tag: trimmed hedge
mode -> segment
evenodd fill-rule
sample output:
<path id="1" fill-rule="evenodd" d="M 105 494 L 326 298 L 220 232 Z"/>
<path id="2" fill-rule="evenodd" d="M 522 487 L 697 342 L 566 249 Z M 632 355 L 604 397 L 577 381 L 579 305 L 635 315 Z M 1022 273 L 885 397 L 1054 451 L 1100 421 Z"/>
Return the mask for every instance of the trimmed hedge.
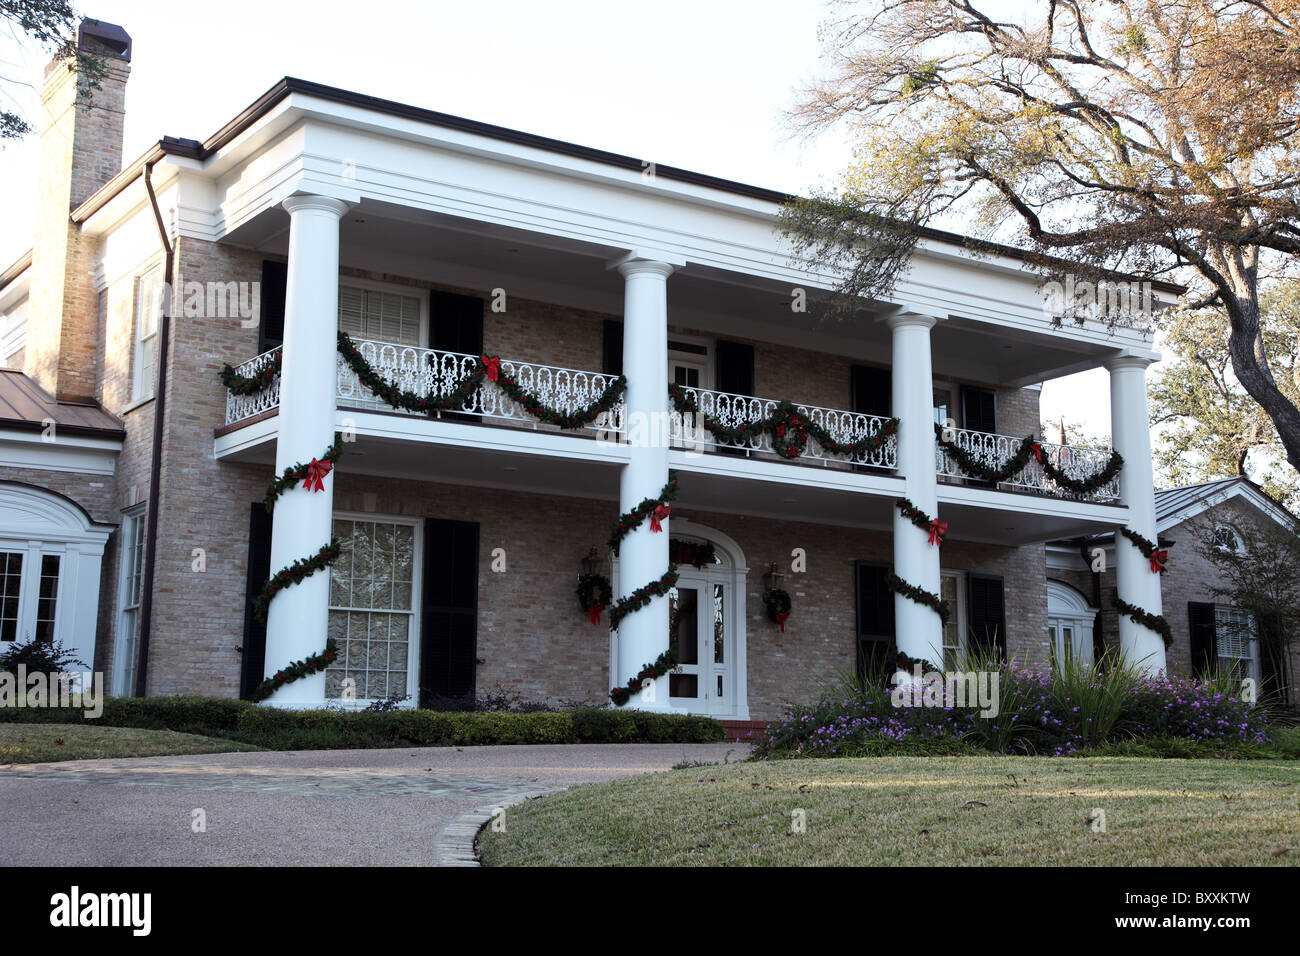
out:
<path id="1" fill-rule="evenodd" d="M 106 698 L 103 715 L 95 721 L 107 726 L 169 730 L 234 740 L 273 750 L 370 749 L 416 746 L 465 746 L 501 744 L 628 743 L 702 743 L 723 741 L 725 729 L 713 718 L 590 708 L 557 712 L 444 712 L 425 710 L 396 710 L 384 713 L 278 709 L 237 700 L 197 697 L 159 697 L 151 698 Z M 47 723 L 77 723 L 87 720 L 80 709 L 36 708 L 0 708 L 0 722 Z"/>

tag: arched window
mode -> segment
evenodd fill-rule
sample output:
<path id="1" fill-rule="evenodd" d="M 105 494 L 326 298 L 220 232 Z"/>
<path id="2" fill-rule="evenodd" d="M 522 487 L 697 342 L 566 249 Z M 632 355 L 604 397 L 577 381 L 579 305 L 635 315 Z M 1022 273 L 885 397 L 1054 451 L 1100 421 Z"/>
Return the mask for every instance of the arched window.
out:
<path id="1" fill-rule="evenodd" d="M 1049 580 L 1047 584 L 1048 606 L 1047 644 L 1049 657 L 1062 663 L 1077 662 L 1089 665 L 1093 662 L 1093 630 L 1095 618 L 1097 612 L 1077 590 L 1060 582 Z"/>
<path id="2" fill-rule="evenodd" d="M 1215 549 L 1225 552 L 1240 554 L 1244 552 L 1244 546 L 1239 534 L 1229 525 L 1220 525 L 1215 528 L 1212 541 Z"/>

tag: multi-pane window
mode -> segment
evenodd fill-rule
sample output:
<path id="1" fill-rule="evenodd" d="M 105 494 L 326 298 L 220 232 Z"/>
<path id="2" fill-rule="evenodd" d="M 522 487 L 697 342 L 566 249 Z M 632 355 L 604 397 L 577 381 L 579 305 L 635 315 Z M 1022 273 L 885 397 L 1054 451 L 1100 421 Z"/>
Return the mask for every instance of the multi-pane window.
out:
<path id="1" fill-rule="evenodd" d="M 140 623 L 140 607 L 143 593 L 144 543 L 145 516 L 142 509 L 124 516 L 122 529 L 121 578 L 121 608 L 114 679 L 114 693 L 120 696 L 130 695 L 134 685 L 134 671 Z"/>
<path id="2" fill-rule="evenodd" d="M 348 697 L 353 690 L 358 700 L 408 695 L 408 667 L 413 619 L 415 528 L 408 524 L 366 520 L 334 519 L 334 535 L 341 543 L 340 559 L 331 567 L 329 633 L 336 642 L 340 655 L 326 673 L 326 696 L 332 698 Z"/>
<path id="3" fill-rule="evenodd" d="M 22 568 L 24 555 L 20 552 L 0 552 L 0 641 L 11 642 L 18 640 L 18 633 Z"/>
<path id="4" fill-rule="evenodd" d="M 959 578 L 954 574 L 944 574 L 941 579 L 941 596 L 947 603 L 952 612 L 943 626 L 942 632 L 943 640 L 944 666 L 946 670 L 953 670 L 962 666 L 965 648 L 964 636 L 961 631 L 962 611 L 959 600 L 958 588 Z"/>
<path id="5" fill-rule="evenodd" d="M 161 310 L 162 280 L 160 271 L 155 270 L 137 279 L 135 307 L 135 360 L 132 387 L 133 400 L 141 400 L 152 396 L 157 368 L 158 321 Z"/>
<path id="6" fill-rule="evenodd" d="M 418 347 L 421 343 L 421 297 L 393 292 L 345 285 L 341 285 L 339 291 L 339 310 L 338 329 L 353 337 Z"/>
<path id="7" fill-rule="evenodd" d="M 1253 614 L 1245 609 L 1215 605 L 1215 618 L 1216 653 L 1221 671 L 1234 673 L 1243 678 L 1258 678 L 1257 645 Z"/>
<path id="8" fill-rule="evenodd" d="M 51 641 L 55 636 L 56 611 L 59 592 L 60 556 L 55 554 L 42 554 L 41 559 L 36 619 L 35 638 L 41 641 Z"/>

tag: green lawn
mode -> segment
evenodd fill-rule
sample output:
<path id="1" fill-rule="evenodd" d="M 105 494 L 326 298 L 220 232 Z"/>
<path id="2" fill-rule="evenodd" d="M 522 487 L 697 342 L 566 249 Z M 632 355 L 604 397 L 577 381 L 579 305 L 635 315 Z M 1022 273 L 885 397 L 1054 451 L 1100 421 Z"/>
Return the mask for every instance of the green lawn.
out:
<path id="1" fill-rule="evenodd" d="M 790 760 L 692 768 L 578 788 L 527 802 L 505 812 L 505 832 L 483 831 L 480 848 L 484 865 L 1203 865 L 1207 866 L 1294 865 L 1300 863 L 1300 766 L 1297 762 L 1114 758 L 977 757 L 953 757 Z M 793 832 L 796 810 L 804 810 L 806 832 Z M 1097 809 L 1104 813 L 1104 833 L 1089 822 Z"/>
<path id="2" fill-rule="evenodd" d="M 258 750 L 252 746 L 227 740 L 163 730 L 148 730 L 87 724 L 0 724 L 0 765 L 16 763 L 31 763 L 80 759 L 157 756 Z"/>

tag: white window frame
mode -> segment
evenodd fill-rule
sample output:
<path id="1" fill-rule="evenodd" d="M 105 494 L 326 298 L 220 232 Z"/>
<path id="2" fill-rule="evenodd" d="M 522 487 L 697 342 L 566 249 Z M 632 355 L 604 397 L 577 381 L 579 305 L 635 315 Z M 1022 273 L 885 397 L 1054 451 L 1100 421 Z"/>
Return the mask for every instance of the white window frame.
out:
<path id="1" fill-rule="evenodd" d="M 1225 660 L 1236 661 L 1245 664 L 1241 677 L 1250 678 L 1258 682 L 1260 678 L 1260 661 L 1258 631 L 1255 615 L 1249 610 L 1228 605 L 1215 604 L 1215 662 L 1220 668 Z M 1246 646 L 1249 651 L 1249 657 L 1224 658 L 1219 651 L 1219 634 L 1221 626 L 1228 623 L 1229 616 L 1240 616 L 1244 618 L 1249 637 Z"/>
<path id="2" fill-rule="evenodd" d="M 967 631 L 966 596 L 966 572 L 958 570 L 941 570 L 941 579 L 940 594 L 942 595 L 944 580 L 951 580 L 955 582 L 952 617 L 956 627 L 956 645 L 953 649 L 956 661 L 960 661 L 969 646 Z M 944 658 L 943 665 L 946 669 L 948 665 L 947 656 L 950 648 L 946 641 L 941 648 Z M 942 635 L 940 640 L 946 640 L 946 635 Z"/>
<path id="3" fill-rule="evenodd" d="M 670 330 L 667 334 L 667 340 L 702 347 L 705 351 L 701 353 L 689 352 L 672 349 L 668 350 L 669 377 L 672 381 L 672 365 L 677 364 L 697 368 L 700 372 L 700 389 L 713 390 L 715 380 L 716 340 L 689 334 L 679 334 Z"/>
<path id="4" fill-rule="evenodd" d="M 423 576 L 422 565 L 424 544 L 423 540 L 424 522 L 422 518 L 390 514 L 343 511 L 337 511 L 332 514 L 331 522 L 340 520 L 409 526 L 413 529 L 412 598 L 408 636 L 407 667 L 407 694 L 409 699 L 398 706 L 409 709 L 415 709 L 419 703 L 419 679 L 421 671 L 421 648 L 420 644 Z M 373 702 L 375 698 L 359 697 L 354 701 L 326 697 L 327 702 L 349 708 L 361 709 Z M 368 608 L 343 609 L 329 603 L 326 614 L 335 610 L 356 610 L 366 612 L 376 610 Z"/>
<path id="5" fill-rule="evenodd" d="M 145 529 L 146 505 L 142 503 L 123 511 L 118 559 L 118 609 L 115 631 L 112 689 L 113 696 L 125 697 L 134 696 L 136 671 L 138 662 L 140 610 L 143 598 L 144 567 L 146 543 Z M 140 593 L 133 596 L 134 572 L 138 560 Z M 135 630 L 134 635 L 127 633 L 132 626 Z"/>
<path id="6" fill-rule="evenodd" d="M 398 283 L 386 282 L 340 275 L 338 283 L 340 296 L 340 309 L 343 288 L 348 288 L 400 295 L 418 300 L 420 311 L 418 345 L 411 347 L 429 348 L 431 319 L 430 304 L 431 295 L 428 289 Z M 336 331 L 340 317 L 336 315 Z"/>
<path id="7" fill-rule="evenodd" d="M 158 350 L 160 308 L 163 294 L 162 269 L 156 266 L 138 275 L 135 280 L 133 338 L 133 369 L 131 385 L 131 398 L 133 402 L 140 402 L 154 397 L 155 385 L 159 364 L 163 359 Z M 146 376 L 143 368 L 146 343 L 152 340 L 154 347 L 154 359 L 150 373 Z M 153 282 L 157 283 L 157 291 L 150 302 L 145 301 L 145 290 Z M 153 328 L 147 335 L 143 333 L 152 308 Z"/>

